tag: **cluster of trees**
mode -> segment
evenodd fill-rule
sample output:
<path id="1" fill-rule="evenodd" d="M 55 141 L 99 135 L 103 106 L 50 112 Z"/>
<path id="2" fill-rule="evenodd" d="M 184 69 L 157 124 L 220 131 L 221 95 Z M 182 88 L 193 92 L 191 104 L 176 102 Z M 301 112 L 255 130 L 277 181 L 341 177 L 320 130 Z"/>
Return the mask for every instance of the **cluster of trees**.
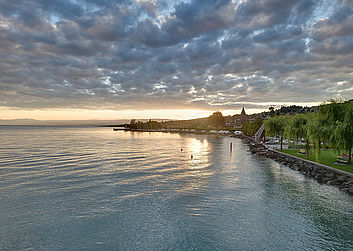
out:
<path id="1" fill-rule="evenodd" d="M 217 129 L 221 129 L 225 128 L 225 119 L 222 114 L 222 113 L 218 111 L 214 113 L 208 117 L 208 123 L 210 128 Z"/>
<path id="2" fill-rule="evenodd" d="M 259 129 L 262 125 L 264 120 L 260 119 L 252 122 L 247 122 L 242 125 L 241 131 L 246 134 L 250 136 L 254 136 Z"/>
<path id="3" fill-rule="evenodd" d="M 176 120 L 161 122 L 161 124 L 163 128 L 176 129 L 207 129 L 208 127 L 208 118 L 198 118 L 200 119 L 184 120 Z"/>
<path id="4" fill-rule="evenodd" d="M 217 130 L 225 128 L 225 119 L 221 112 L 218 111 L 213 113 L 213 114 L 206 118 L 187 120 L 171 121 L 159 122 L 151 120 L 147 122 L 136 121 L 135 119 L 131 120 L 130 124 L 127 126 L 131 129 L 155 129 L 166 128 L 173 129 L 199 129 L 206 130 L 217 129 Z"/>
<path id="5" fill-rule="evenodd" d="M 326 142 L 337 152 L 344 150 L 344 151 L 348 152 L 348 162 L 350 164 L 353 144 L 353 102 L 337 102 L 333 101 L 328 104 L 323 104 L 319 106 L 319 111 L 315 113 L 299 114 L 292 116 L 288 116 L 284 115 L 280 116 L 274 116 L 268 119 L 265 123 L 266 135 L 269 136 L 280 135 L 281 148 L 282 150 L 282 142 L 284 138 L 294 141 L 294 144 L 297 144 L 299 140 L 304 140 L 306 152 L 308 157 L 309 149 L 313 149 L 315 153 L 316 161 L 318 161 L 322 142 Z"/>
<path id="6" fill-rule="evenodd" d="M 269 108 L 271 115 L 274 113 L 277 115 L 283 115 L 288 114 L 292 115 L 299 114 L 304 114 L 308 112 L 313 112 L 317 111 L 318 107 L 315 106 L 311 107 L 305 107 L 294 105 L 290 105 L 292 106 L 281 106 L 281 108 L 276 110 L 273 109 L 273 111 L 271 114 L 271 110 L 270 108 L 274 108 L 272 107 Z"/>
<path id="7" fill-rule="evenodd" d="M 159 122 L 150 120 L 146 122 L 137 121 L 134 119 L 132 119 L 129 125 L 129 128 L 132 129 L 158 129 L 162 128 L 161 124 Z"/>

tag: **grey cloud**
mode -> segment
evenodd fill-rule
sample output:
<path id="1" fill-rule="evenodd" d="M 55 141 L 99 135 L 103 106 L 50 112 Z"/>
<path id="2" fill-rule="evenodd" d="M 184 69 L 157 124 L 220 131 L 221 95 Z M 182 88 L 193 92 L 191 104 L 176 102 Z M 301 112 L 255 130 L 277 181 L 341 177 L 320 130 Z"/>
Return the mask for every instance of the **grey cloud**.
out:
<path id="1" fill-rule="evenodd" d="M 337 38 L 338 37 L 329 38 L 320 43 L 314 42 L 311 44 L 313 52 L 321 54 L 338 55 L 343 55 L 352 54 L 353 52 L 353 36 L 345 36 L 347 37 L 343 37 Z"/>
<path id="2" fill-rule="evenodd" d="M 181 3 L 175 6 L 175 10 L 162 26 L 160 28 L 150 20 L 145 20 L 139 23 L 136 32 L 137 39 L 149 46 L 154 47 L 170 46 L 181 42 L 185 42 L 206 32 L 214 31 L 225 28 L 231 24 L 231 20 L 223 13 L 228 11 L 226 7 L 230 4 L 230 0 L 210 0 L 208 1 L 196 0 L 189 3 Z M 231 16 L 232 13 L 225 13 Z"/>
<path id="3" fill-rule="evenodd" d="M 302 27 L 298 26 L 291 26 L 287 27 L 283 25 L 281 25 L 274 28 L 271 28 L 257 34 L 253 36 L 253 38 L 254 42 L 261 43 L 266 43 L 271 42 L 276 40 L 291 39 L 299 36 L 303 34 L 303 32 Z"/>
<path id="4" fill-rule="evenodd" d="M 153 108 L 186 108 L 219 109 L 238 108 L 241 102 L 257 107 L 251 103 L 266 102 L 298 102 L 298 97 L 305 102 L 322 101 L 342 94 L 353 95 L 353 91 L 347 87 L 352 83 L 353 61 L 352 57 L 353 45 L 352 30 L 352 4 L 348 1 L 333 1 L 336 10 L 327 18 L 309 25 L 314 19 L 314 9 L 321 3 L 307 0 L 268 0 L 235 2 L 226 0 L 163 1 L 107 1 L 81 0 L 79 5 L 72 1 L 0 1 L 0 99 L 3 106 L 35 108 L 63 107 L 80 108 L 140 109 Z"/>
<path id="5" fill-rule="evenodd" d="M 238 7 L 237 12 L 237 16 L 236 20 L 239 24 L 239 27 L 246 30 L 260 29 L 267 28 L 286 23 L 291 24 L 302 23 L 306 21 L 310 16 L 313 9 L 315 5 L 312 0 L 248 0 L 243 3 Z"/>
<path id="6" fill-rule="evenodd" d="M 348 2 L 349 1 L 344 1 L 346 4 L 339 6 L 330 18 L 323 20 L 319 21 L 314 27 L 313 32 L 313 39 L 310 45 L 313 52 L 318 54 L 333 55 L 348 55 L 352 53 L 353 45 L 353 4 Z"/>
<path id="7" fill-rule="evenodd" d="M 30 0 L 20 0 L 16 1 L 0 1 L 0 13 L 6 17 L 15 16 L 25 24 L 31 26 L 39 25 L 40 23 L 41 16 L 59 15 L 63 18 L 68 19 L 74 19 L 83 15 L 84 14 L 83 10 L 79 5 L 75 4 L 70 1 L 57 0 L 53 0 L 49 1 L 43 0 L 34 1 Z"/>
<path id="8" fill-rule="evenodd" d="M 340 8 L 335 12 L 331 18 L 321 21 L 316 24 L 314 28 L 314 34 L 313 38 L 319 41 L 335 36 L 344 36 L 353 35 L 353 3 L 351 6 L 347 6 Z"/>

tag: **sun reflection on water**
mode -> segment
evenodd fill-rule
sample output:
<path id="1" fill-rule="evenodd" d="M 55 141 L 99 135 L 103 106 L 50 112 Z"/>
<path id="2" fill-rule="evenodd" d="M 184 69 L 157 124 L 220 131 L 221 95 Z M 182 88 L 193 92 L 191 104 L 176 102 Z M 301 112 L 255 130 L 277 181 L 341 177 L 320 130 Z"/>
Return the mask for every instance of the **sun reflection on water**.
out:
<path id="1" fill-rule="evenodd" d="M 212 151 L 212 146 L 206 138 L 201 140 L 196 138 L 185 138 L 181 153 L 184 159 L 184 171 L 182 175 L 185 182 L 183 187 L 180 187 L 179 192 L 183 193 L 196 192 L 205 189 L 209 176 L 213 175 L 213 171 L 208 168 L 211 166 L 211 160 L 210 155 Z"/>
<path id="2" fill-rule="evenodd" d="M 190 154 L 190 158 L 187 164 L 190 169 L 197 170 L 205 169 L 209 167 L 210 165 L 210 158 L 211 146 L 207 140 L 206 139 L 202 140 L 202 141 L 196 138 L 189 138 L 186 143 L 187 143 L 186 147 L 186 151 Z"/>

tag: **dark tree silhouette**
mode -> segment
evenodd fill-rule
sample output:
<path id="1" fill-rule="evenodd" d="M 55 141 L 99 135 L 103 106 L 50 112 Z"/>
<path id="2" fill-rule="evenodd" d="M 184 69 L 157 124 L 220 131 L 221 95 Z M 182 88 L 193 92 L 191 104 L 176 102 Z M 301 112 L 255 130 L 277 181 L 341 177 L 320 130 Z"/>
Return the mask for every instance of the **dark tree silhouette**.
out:
<path id="1" fill-rule="evenodd" d="M 217 129 L 220 129 L 225 127 L 225 120 L 221 112 L 217 111 L 218 112 L 214 112 L 213 114 L 209 116 L 208 121 L 210 126 Z"/>

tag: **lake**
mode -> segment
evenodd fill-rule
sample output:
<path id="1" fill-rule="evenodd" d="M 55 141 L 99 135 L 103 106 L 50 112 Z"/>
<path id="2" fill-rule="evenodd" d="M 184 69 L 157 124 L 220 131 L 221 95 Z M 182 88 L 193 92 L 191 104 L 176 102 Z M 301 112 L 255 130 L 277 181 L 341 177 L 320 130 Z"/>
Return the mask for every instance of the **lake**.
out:
<path id="1" fill-rule="evenodd" d="M 82 127 L 58 127 L 0 126 L 0 250 L 353 250 L 353 198 L 335 187 L 319 183 L 271 160 L 249 154 L 248 147 L 241 140 L 229 137 L 206 135 L 114 131 L 110 128 Z M 233 151 L 229 152 L 232 141 Z"/>

